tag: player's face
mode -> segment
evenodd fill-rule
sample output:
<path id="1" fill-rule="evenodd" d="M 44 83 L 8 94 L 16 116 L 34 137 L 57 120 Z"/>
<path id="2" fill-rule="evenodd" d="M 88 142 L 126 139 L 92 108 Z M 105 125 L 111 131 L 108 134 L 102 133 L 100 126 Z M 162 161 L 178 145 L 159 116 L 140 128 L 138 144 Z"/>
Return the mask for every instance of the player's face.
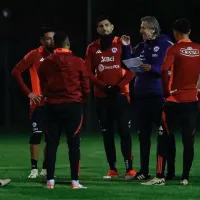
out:
<path id="1" fill-rule="evenodd" d="M 54 48 L 54 42 L 53 38 L 55 33 L 53 32 L 48 32 L 44 34 L 43 38 L 41 38 L 41 42 L 44 47 L 51 52 Z"/>
<path id="2" fill-rule="evenodd" d="M 154 30 L 149 27 L 148 23 L 144 22 L 141 23 L 140 32 L 144 40 L 148 40 L 153 39 L 154 35 Z"/>
<path id="3" fill-rule="evenodd" d="M 109 22 L 111 21 L 107 20 L 102 20 L 104 21 L 100 21 L 97 28 L 97 32 L 101 35 L 103 36 L 104 35 L 108 35 L 112 33 L 114 29 L 114 25 Z"/>

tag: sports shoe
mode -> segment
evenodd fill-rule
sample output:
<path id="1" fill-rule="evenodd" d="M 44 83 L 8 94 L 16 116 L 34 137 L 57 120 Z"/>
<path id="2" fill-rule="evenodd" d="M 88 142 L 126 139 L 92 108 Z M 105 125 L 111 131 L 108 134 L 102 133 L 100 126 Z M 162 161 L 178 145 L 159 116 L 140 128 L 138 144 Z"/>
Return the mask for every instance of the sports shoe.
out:
<path id="1" fill-rule="evenodd" d="M 84 186 L 79 183 L 79 181 L 72 181 L 71 188 L 74 189 L 86 189 L 88 188 Z"/>
<path id="2" fill-rule="evenodd" d="M 134 179 L 135 175 L 136 175 L 136 171 L 133 169 L 131 170 L 130 170 L 125 174 L 125 178 L 126 180 L 130 180 Z"/>
<path id="3" fill-rule="evenodd" d="M 141 172 L 137 172 L 134 179 L 137 180 L 146 180 L 150 179 L 150 174 L 146 175 L 145 175 L 142 173 Z"/>
<path id="4" fill-rule="evenodd" d="M 188 179 L 184 179 L 180 181 L 180 184 L 185 186 L 189 184 L 189 183 Z"/>
<path id="5" fill-rule="evenodd" d="M 165 185 L 165 179 L 163 178 L 159 178 L 155 177 L 151 180 L 140 184 L 145 185 L 162 185 L 160 186 Z"/>
<path id="6" fill-rule="evenodd" d="M 11 181 L 11 179 L 0 179 L 0 186 L 2 187 L 9 184 Z"/>
<path id="7" fill-rule="evenodd" d="M 109 170 L 107 175 L 102 177 L 105 179 L 118 178 L 119 177 L 119 173 L 117 171 L 113 170 Z"/>
<path id="8" fill-rule="evenodd" d="M 38 174 L 38 169 L 32 169 L 30 175 L 29 174 L 28 178 L 33 178 L 31 179 L 37 178 Z"/>
<path id="9" fill-rule="evenodd" d="M 47 170 L 46 169 L 42 169 L 40 175 L 41 176 L 46 177 L 47 175 Z"/>
<path id="10" fill-rule="evenodd" d="M 55 184 L 55 180 L 54 179 L 52 180 L 48 180 L 46 184 L 46 188 L 49 189 L 54 189 Z"/>

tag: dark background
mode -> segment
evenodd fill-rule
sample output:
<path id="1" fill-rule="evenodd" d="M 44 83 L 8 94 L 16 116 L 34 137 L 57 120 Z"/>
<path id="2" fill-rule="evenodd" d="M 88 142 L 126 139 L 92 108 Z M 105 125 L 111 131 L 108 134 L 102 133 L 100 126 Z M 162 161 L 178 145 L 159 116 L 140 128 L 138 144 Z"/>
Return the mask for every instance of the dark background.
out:
<path id="1" fill-rule="evenodd" d="M 173 39 L 171 30 L 171 26 L 174 20 L 178 18 L 186 18 L 190 20 L 192 24 L 192 29 L 191 38 L 193 41 L 200 42 L 200 28 L 199 24 L 200 16 L 200 0 L 192 0 L 188 1 L 180 0 L 125 0 L 121 1 L 107 0 L 56 0 L 41 0 L 29 1 L 19 0 L 5 1 L 1 0 L 0 7 L 1 12 L 6 7 L 12 12 L 9 18 L 4 18 L 1 13 L 0 40 L 0 89 L 1 93 L 0 100 L 1 107 L 0 114 L 0 127 L 9 130 L 29 130 L 29 101 L 22 93 L 11 76 L 10 73 L 13 68 L 23 57 L 26 53 L 40 45 L 39 39 L 41 26 L 55 26 L 63 29 L 67 31 L 70 37 L 72 49 L 75 54 L 84 58 L 86 48 L 89 42 L 97 38 L 96 31 L 96 18 L 102 14 L 107 14 L 112 17 L 116 35 L 126 34 L 131 36 L 133 46 L 140 42 L 141 38 L 139 32 L 140 18 L 147 15 L 153 15 L 158 19 L 163 33 L 168 34 Z M 94 108 L 94 102 L 92 97 L 91 100 L 84 110 L 88 119 L 85 125 L 87 130 L 98 130 L 98 125 Z M 25 72 L 24 77 L 27 83 L 29 78 Z"/>

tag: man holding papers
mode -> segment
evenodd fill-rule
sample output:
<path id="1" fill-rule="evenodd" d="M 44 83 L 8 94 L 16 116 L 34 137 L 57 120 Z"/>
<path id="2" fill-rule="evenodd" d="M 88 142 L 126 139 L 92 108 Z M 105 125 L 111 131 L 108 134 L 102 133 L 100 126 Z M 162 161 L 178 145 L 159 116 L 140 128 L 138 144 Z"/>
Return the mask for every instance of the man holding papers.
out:
<path id="1" fill-rule="evenodd" d="M 160 123 L 163 103 L 164 103 L 161 80 L 161 67 L 168 47 L 172 45 L 168 37 L 164 35 L 160 35 L 160 27 L 158 22 L 155 17 L 147 16 L 141 19 L 141 25 L 140 32 L 142 36 L 144 41 L 138 44 L 135 48 L 133 54 L 131 53 L 130 48 L 130 38 L 127 36 L 123 36 L 123 39 L 126 40 L 127 46 L 124 46 L 124 58 L 123 62 L 127 68 L 132 71 L 136 72 L 136 76 L 134 86 L 134 90 L 136 98 L 136 104 L 138 124 L 137 126 L 139 131 L 141 168 L 139 172 L 136 174 L 135 178 L 139 180 L 145 180 L 150 178 L 149 171 L 149 158 L 151 142 L 150 135 L 151 137 L 152 127 L 153 123 L 156 123 L 159 127 Z M 174 167 L 169 165 L 169 171 L 168 169 L 169 176 L 174 176 Z M 162 134 L 162 130 L 160 126 L 159 130 L 159 134 Z"/>

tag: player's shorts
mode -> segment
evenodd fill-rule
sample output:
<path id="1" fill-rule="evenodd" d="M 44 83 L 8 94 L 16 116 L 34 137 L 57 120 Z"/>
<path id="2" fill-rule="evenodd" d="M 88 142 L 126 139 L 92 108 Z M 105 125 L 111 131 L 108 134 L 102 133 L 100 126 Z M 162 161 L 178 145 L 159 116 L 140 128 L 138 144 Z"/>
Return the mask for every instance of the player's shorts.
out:
<path id="1" fill-rule="evenodd" d="M 30 143 L 33 144 L 37 144 L 35 143 L 39 144 L 41 140 L 43 134 L 45 130 L 44 119 L 44 106 L 39 106 L 35 107 L 32 111 L 31 118 L 30 116 L 32 131 L 30 139 Z M 45 140 L 46 142 L 46 137 Z"/>
<path id="2" fill-rule="evenodd" d="M 32 133 L 37 133 L 41 132 L 41 134 L 44 130 L 44 107 L 42 106 L 38 106 L 37 108 L 36 106 L 31 116 L 31 117 Z"/>

